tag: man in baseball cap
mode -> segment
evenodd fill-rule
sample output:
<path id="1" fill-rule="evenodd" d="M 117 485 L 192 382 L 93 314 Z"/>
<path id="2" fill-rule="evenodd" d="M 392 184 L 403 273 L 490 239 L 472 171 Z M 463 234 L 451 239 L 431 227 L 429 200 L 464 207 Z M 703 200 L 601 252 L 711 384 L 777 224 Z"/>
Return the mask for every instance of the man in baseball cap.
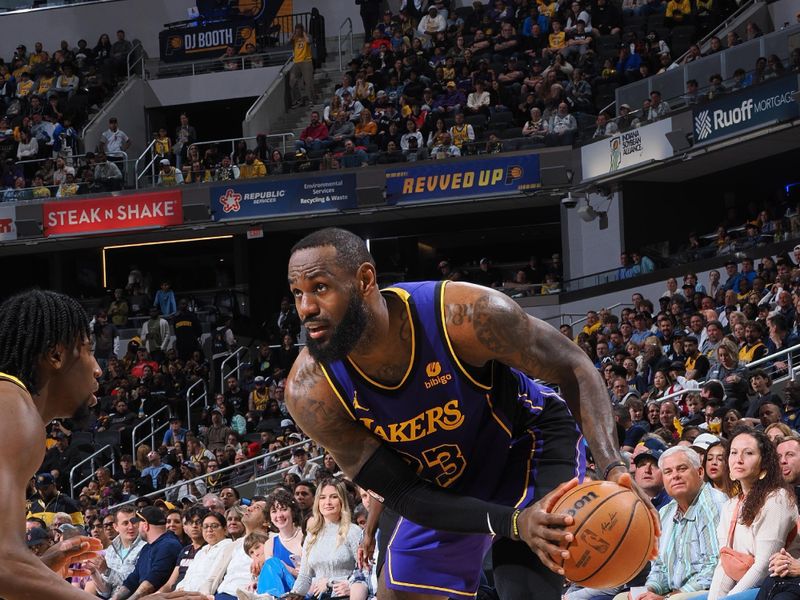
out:
<path id="1" fill-rule="evenodd" d="M 634 464 L 635 468 L 634 479 L 637 484 L 650 498 L 656 509 L 660 509 L 671 501 L 664 488 L 662 475 L 658 465 L 658 460 L 666 449 L 667 445 L 654 438 L 649 438 L 637 446 L 634 452 Z"/>

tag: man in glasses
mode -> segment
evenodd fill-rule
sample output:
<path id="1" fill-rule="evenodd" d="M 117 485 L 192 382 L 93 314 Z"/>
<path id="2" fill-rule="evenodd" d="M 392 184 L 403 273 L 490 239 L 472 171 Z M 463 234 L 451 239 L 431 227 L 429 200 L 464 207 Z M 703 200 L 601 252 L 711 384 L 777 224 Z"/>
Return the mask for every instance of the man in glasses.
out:
<path id="1" fill-rule="evenodd" d="M 103 520 L 103 526 L 106 534 L 116 536 L 106 551 L 104 556 L 98 556 L 87 563 L 97 595 L 107 598 L 112 596 L 122 585 L 125 580 L 133 571 L 140 553 L 146 544 L 145 540 L 139 536 L 139 526 L 133 522 L 135 515 L 135 508 L 131 506 L 123 506 L 116 510 L 113 515 L 106 516 Z M 106 522 L 112 526 L 106 528 Z M 93 591 L 87 586 L 87 591 Z"/>
<path id="2" fill-rule="evenodd" d="M 109 598 L 113 600 L 137 599 L 158 590 L 166 583 L 173 571 L 182 548 L 182 544 L 174 534 L 166 529 L 166 517 L 160 509 L 152 506 L 145 506 L 136 512 L 130 523 L 138 524 L 139 536 L 147 542 L 140 553 L 133 570 Z"/>

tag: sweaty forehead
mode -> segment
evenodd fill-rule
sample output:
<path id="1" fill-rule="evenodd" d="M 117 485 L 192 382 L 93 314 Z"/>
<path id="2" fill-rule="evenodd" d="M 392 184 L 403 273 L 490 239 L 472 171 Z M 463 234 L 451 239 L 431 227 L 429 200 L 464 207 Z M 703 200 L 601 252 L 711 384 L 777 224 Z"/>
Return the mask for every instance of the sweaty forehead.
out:
<path id="1" fill-rule="evenodd" d="M 340 273 L 341 269 L 338 265 L 336 260 L 337 254 L 336 249 L 332 246 L 323 246 L 319 247 L 308 248 L 296 251 L 290 258 L 288 268 L 288 280 L 290 284 L 294 284 L 298 283 L 303 279 L 311 279 L 322 276 L 333 276 Z"/>

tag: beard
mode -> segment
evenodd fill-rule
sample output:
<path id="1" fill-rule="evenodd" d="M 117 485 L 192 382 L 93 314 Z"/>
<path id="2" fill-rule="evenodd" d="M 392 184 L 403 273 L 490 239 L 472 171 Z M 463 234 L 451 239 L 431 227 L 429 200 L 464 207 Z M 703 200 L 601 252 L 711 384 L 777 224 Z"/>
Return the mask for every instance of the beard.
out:
<path id="1" fill-rule="evenodd" d="M 307 347 L 310 353 L 315 360 L 322 363 L 329 363 L 343 360 L 355 347 L 362 337 L 369 321 L 368 314 L 364 303 L 356 293 L 351 293 L 346 311 L 338 325 L 332 329 L 328 340 L 320 342 L 311 338 L 307 339 Z M 314 318 L 306 321 L 306 323 L 313 322 Z"/>

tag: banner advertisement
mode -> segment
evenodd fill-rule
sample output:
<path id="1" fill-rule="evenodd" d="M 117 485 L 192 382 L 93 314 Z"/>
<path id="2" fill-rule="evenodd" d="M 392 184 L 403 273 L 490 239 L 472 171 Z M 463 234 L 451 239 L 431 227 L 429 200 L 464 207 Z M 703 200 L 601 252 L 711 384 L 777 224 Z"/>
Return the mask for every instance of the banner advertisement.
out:
<path id="1" fill-rule="evenodd" d="M 0 241 L 7 241 L 17 239 L 17 234 L 15 218 L 16 214 L 16 210 L 14 206 L 0 206 Z"/>
<path id="2" fill-rule="evenodd" d="M 401 204 L 428 201 L 521 193 L 541 187 L 540 168 L 538 153 L 521 156 L 492 156 L 488 158 L 466 162 L 456 161 L 433 161 L 424 165 L 397 169 L 387 169 L 386 174 L 386 191 L 388 204 Z"/>
<path id="3" fill-rule="evenodd" d="M 693 125 L 695 145 L 706 143 L 725 137 L 731 136 L 748 129 L 773 122 L 785 121 L 798 117 L 798 101 L 793 97 L 798 89 L 798 76 L 792 75 L 775 79 L 720 97 L 709 103 L 697 106 L 693 110 Z"/>
<path id="4" fill-rule="evenodd" d="M 664 134 L 672 131 L 672 119 L 668 118 L 614 135 L 581 147 L 582 181 L 606 175 L 654 160 L 663 160 L 674 155 L 673 148 Z"/>
<path id="5" fill-rule="evenodd" d="M 210 189 L 212 218 L 216 221 L 244 219 L 254 219 L 295 214 L 324 212 L 353 209 L 357 207 L 356 188 L 356 176 L 351 173 L 300 179 L 264 180 L 247 184 L 243 180 L 233 181 L 226 185 L 215 186 Z"/>
<path id="6" fill-rule="evenodd" d="M 254 51 L 256 47 L 256 23 L 251 20 L 239 21 L 226 21 L 199 26 L 161 31 L 159 35 L 159 45 L 162 60 L 166 62 L 220 58 L 229 46 L 234 48 L 236 56 Z M 253 49 L 247 48 L 250 43 Z"/>
<path id="7" fill-rule="evenodd" d="M 74 200 L 61 200 L 43 204 L 43 227 L 45 237 L 77 235 L 127 230 L 155 228 L 183 224 L 181 192 L 175 190 L 132 195 Z"/>

